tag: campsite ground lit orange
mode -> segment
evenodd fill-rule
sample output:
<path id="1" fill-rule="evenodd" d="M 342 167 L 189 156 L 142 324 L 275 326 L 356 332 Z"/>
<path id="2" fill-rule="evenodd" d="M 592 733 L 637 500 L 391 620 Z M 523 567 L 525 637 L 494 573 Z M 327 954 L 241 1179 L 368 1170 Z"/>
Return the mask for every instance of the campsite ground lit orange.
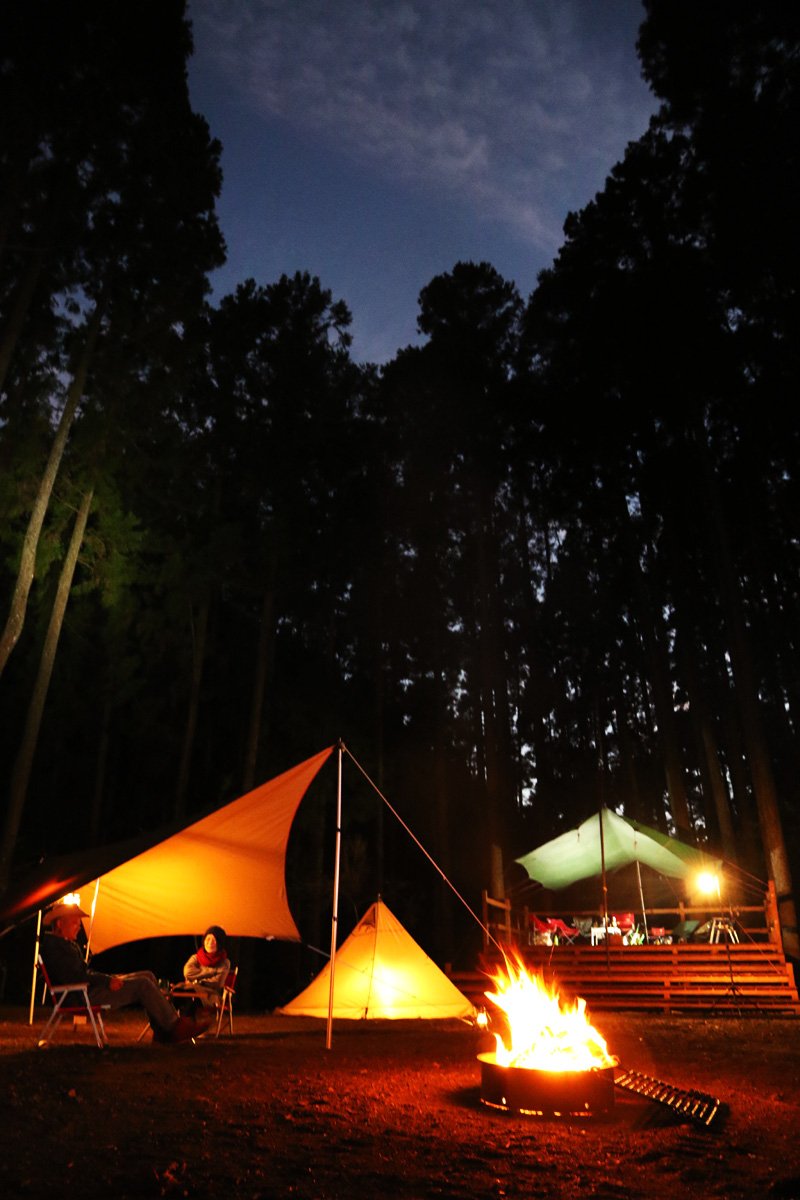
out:
<path id="1" fill-rule="evenodd" d="M 800 1020 L 760 1018 L 714 1020 L 599 1014 L 595 1022 L 625 1067 L 718 1095 L 729 1108 L 725 1123 L 713 1134 L 676 1121 L 665 1109 L 618 1091 L 614 1112 L 600 1119 L 564 1124 L 489 1110 L 480 1104 L 477 1051 L 490 1048 L 492 1040 L 459 1022 L 336 1022 L 332 1049 L 326 1052 L 324 1021 L 253 1015 L 238 1016 L 235 1035 L 172 1048 L 135 1042 L 143 1021 L 137 1012 L 110 1015 L 110 1049 L 100 1054 L 84 1030 L 64 1029 L 49 1050 L 41 1051 L 21 1009 L 0 1009 L 0 1195 L 90 1200 L 101 1197 L 298 1197 L 302 1200 L 522 1197 L 626 1197 L 665 1200 L 684 1196 L 791 1200 L 800 1196 Z"/>

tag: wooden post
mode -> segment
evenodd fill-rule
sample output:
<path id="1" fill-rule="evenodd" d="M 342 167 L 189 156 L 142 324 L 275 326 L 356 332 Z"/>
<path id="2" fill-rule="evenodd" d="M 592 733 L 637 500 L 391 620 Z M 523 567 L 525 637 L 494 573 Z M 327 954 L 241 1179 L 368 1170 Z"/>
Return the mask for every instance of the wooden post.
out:
<path id="1" fill-rule="evenodd" d="M 773 880 L 769 880 L 765 897 L 765 916 L 769 943 L 782 946 L 782 942 L 776 888 Z"/>

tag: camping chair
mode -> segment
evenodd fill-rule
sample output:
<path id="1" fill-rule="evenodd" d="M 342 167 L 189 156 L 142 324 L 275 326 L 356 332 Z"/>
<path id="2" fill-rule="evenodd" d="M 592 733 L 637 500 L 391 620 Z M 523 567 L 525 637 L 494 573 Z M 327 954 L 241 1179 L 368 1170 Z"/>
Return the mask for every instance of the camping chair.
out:
<path id="1" fill-rule="evenodd" d="M 613 918 L 620 932 L 624 936 L 631 933 L 635 926 L 634 913 L 632 912 L 614 914 Z"/>
<path id="2" fill-rule="evenodd" d="M 40 1036 L 38 1043 L 38 1047 L 47 1047 L 53 1038 L 64 1015 L 76 1015 L 81 1014 L 88 1017 L 92 1027 L 98 1047 L 102 1049 L 108 1042 L 102 1018 L 102 1009 L 109 1009 L 110 1005 L 92 1005 L 88 998 L 89 983 L 58 985 L 52 985 L 41 955 L 37 954 L 37 968 L 41 971 L 46 987 L 54 1006 L 53 1010 Z M 65 1004 L 65 999 L 69 996 L 80 996 L 80 1003 Z"/>
<path id="3" fill-rule="evenodd" d="M 221 999 L 217 1003 L 217 1009 L 218 1015 L 215 1035 L 218 1039 L 224 1017 L 227 1011 L 230 1034 L 233 1034 L 232 1001 L 235 993 L 238 970 L 238 965 L 233 971 L 229 972 L 223 986 Z"/>
<path id="4" fill-rule="evenodd" d="M 190 983 L 182 982 L 166 987 L 165 992 L 166 997 L 170 1000 L 179 1013 L 183 1014 L 185 1010 L 191 1011 L 196 1001 L 199 1004 L 200 999 L 198 993 Z"/>
<path id="5" fill-rule="evenodd" d="M 215 1037 L 219 1036 L 223 1020 L 226 1012 L 228 1016 L 229 1031 L 233 1034 L 232 1001 L 235 994 L 238 966 L 233 971 L 229 972 L 224 982 L 220 996 L 215 1003 L 217 1014 Z M 170 988 L 168 995 L 170 1000 L 180 1009 L 182 1001 L 197 1000 L 199 996 L 192 985 L 187 983 L 180 983 Z M 139 1038 L 148 1031 L 146 1026 Z"/>
<path id="6" fill-rule="evenodd" d="M 553 936 L 569 944 L 573 943 L 579 935 L 579 929 L 573 926 L 569 926 L 561 918 L 549 918 L 547 924 Z"/>
<path id="7" fill-rule="evenodd" d="M 534 914 L 530 912 L 529 917 L 529 922 L 533 926 L 534 936 L 533 940 L 535 945 L 552 945 L 552 932 L 547 921 L 543 921 Z"/>

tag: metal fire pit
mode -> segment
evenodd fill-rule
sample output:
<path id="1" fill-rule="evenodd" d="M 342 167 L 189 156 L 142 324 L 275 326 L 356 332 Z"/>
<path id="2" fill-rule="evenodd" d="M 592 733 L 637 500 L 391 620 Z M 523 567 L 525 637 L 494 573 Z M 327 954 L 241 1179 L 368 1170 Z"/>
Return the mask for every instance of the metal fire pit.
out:
<path id="1" fill-rule="evenodd" d="M 517 1112 L 548 1115 L 590 1115 L 609 1110 L 614 1106 L 614 1066 L 591 1070 L 554 1072 L 527 1068 L 505 1067 L 498 1064 L 493 1051 L 477 1055 L 481 1066 L 481 1101 L 487 1105 Z"/>

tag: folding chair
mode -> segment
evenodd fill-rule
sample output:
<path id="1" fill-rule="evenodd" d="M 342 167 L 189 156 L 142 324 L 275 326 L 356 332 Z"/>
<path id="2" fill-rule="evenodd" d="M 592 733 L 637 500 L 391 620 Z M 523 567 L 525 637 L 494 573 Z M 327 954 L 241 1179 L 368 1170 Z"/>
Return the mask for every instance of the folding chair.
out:
<path id="1" fill-rule="evenodd" d="M 568 944 L 574 942 L 579 935 L 579 929 L 573 926 L 569 926 L 561 918 L 549 918 L 547 924 L 552 934 Z"/>
<path id="2" fill-rule="evenodd" d="M 229 1031 L 233 1034 L 232 1002 L 235 992 L 238 971 L 238 967 L 227 974 L 222 990 L 221 996 L 216 1002 L 217 1017 L 215 1037 L 219 1036 L 223 1020 L 226 1012 L 228 1016 Z M 198 1000 L 198 994 L 191 984 L 181 983 L 169 988 L 168 997 L 180 1010 L 180 1001 L 185 1000 Z M 141 1040 L 146 1034 L 150 1028 L 149 1023 L 142 1030 L 137 1040 Z"/>
<path id="3" fill-rule="evenodd" d="M 591 940 L 592 932 L 592 917 L 585 918 L 573 917 L 573 924 L 578 935 L 582 938 L 587 940 Z"/>
<path id="4" fill-rule="evenodd" d="M 552 945 L 552 932 L 547 921 L 543 921 L 534 914 L 530 913 L 528 919 L 533 928 L 533 940 L 535 945 Z"/>
<path id="5" fill-rule="evenodd" d="M 215 1037 L 219 1036 L 224 1016 L 227 1011 L 229 1030 L 233 1035 L 232 1001 L 235 993 L 238 970 L 238 965 L 233 971 L 229 972 L 223 985 L 222 996 L 217 1005 L 218 1016 Z"/>
<path id="6" fill-rule="evenodd" d="M 37 966 L 43 976 L 46 987 L 54 1006 L 53 1010 L 43 1030 L 38 1042 L 38 1047 L 47 1047 L 53 1038 L 64 1015 L 73 1015 L 82 1014 L 87 1015 L 91 1024 L 98 1047 L 102 1049 L 108 1042 L 102 1018 L 102 1009 L 109 1009 L 110 1005 L 92 1005 L 88 998 L 89 983 L 58 985 L 52 985 L 41 955 L 37 954 Z M 68 995 L 81 995 L 80 1003 L 65 1004 L 65 1000 Z"/>

